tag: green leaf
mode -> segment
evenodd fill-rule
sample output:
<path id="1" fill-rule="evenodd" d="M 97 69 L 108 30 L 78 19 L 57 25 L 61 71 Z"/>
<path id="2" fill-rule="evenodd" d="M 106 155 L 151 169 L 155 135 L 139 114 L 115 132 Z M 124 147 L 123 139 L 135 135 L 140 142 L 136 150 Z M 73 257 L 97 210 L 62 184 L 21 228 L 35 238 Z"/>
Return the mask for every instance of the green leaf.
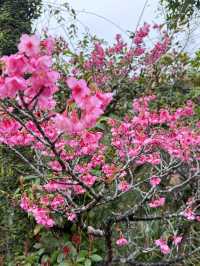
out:
<path id="1" fill-rule="evenodd" d="M 86 259 L 85 262 L 84 266 L 91 266 L 92 263 L 90 259 Z"/>
<path id="2" fill-rule="evenodd" d="M 43 227 L 41 226 L 43 225 L 37 224 L 34 229 L 34 236 L 38 234 Z M 34 247 L 35 247 L 35 246 L 34 245 Z"/>
<path id="3" fill-rule="evenodd" d="M 64 254 L 59 254 L 57 258 L 57 262 L 59 263 L 63 262 L 64 258 Z"/>
<path id="4" fill-rule="evenodd" d="M 28 176 L 24 176 L 24 180 L 28 180 L 37 179 L 37 176 L 33 175 L 26 175 Z"/>
<path id="5" fill-rule="evenodd" d="M 55 263 L 57 259 L 57 257 L 59 253 L 58 249 L 57 251 L 56 249 L 51 255 L 51 263 Z"/>
<path id="6" fill-rule="evenodd" d="M 49 258 L 49 256 L 48 255 L 44 255 L 43 257 L 42 255 L 42 262 L 48 262 Z M 41 255 L 41 254 L 40 253 L 40 255 Z"/>
<path id="7" fill-rule="evenodd" d="M 91 173 L 97 176 L 101 176 L 101 171 L 97 169 L 91 169 Z"/>
<path id="8" fill-rule="evenodd" d="M 41 243 L 36 243 L 33 247 L 36 249 L 40 249 L 42 247 Z"/>
<path id="9" fill-rule="evenodd" d="M 97 123 L 95 127 L 98 129 L 105 130 L 105 126 L 101 123 Z"/>
<path id="10" fill-rule="evenodd" d="M 80 257 L 86 257 L 88 255 L 88 251 L 86 250 L 81 250 L 79 254 Z"/>
<path id="11" fill-rule="evenodd" d="M 107 122 L 109 119 L 110 118 L 106 116 L 102 116 L 99 120 L 101 122 Z"/>
<path id="12" fill-rule="evenodd" d="M 96 254 L 92 254 L 94 255 L 90 256 L 91 260 L 95 262 L 97 262 L 102 261 L 102 257 Z"/>
<path id="13" fill-rule="evenodd" d="M 62 262 L 57 265 L 59 266 L 70 266 L 70 263 L 68 262 Z"/>
<path id="14" fill-rule="evenodd" d="M 79 255 L 76 260 L 76 262 L 81 262 L 85 261 L 85 257 L 86 256 L 82 257 Z"/>
<path id="15" fill-rule="evenodd" d="M 42 248 L 40 250 L 39 248 L 38 254 L 41 255 L 46 251 L 44 250 L 46 249 Z"/>

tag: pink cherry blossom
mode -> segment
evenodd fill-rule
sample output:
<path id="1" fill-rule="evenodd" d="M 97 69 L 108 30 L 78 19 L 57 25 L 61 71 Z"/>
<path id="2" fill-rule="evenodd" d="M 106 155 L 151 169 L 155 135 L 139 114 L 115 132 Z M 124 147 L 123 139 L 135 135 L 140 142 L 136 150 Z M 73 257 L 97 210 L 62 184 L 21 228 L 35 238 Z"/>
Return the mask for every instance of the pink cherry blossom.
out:
<path id="1" fill-rule="evenodd" d="M 195 214 L 191 208 L 187 208 L 182 214 L 187 220 L 191 220 L 189 221 L 195 220 Z"/>
<path id="2" fill-rule="evenodd" d="M 125 192 L 129 190 L 130 188 L 130 184 L 126 181 L 125 180 L 121 181 L 118 185 L 119 192 L 120 191 Z"/>
<path id="3" fill-rule="evenodd" d="M 15 97 L 17 92 L 21 90 L 22 91 L 24 91 L 25 90 L 27 86 L 26 82 L 23 78 L 19 77 L 8 77 L 6 78 L 5 79 L 5 87 L 7 91 L 6 94 L 7 97 L 13 98 Z"/>
<path id="4" fill-rule="evenodd" d="M 26 211 L 30 211 L 31 207 L 31 203 L 30 199 L 26 196 L 23 196 L 21 199 L 20 203 L 20 207 L 24 210 Z"/>
<path id="5" fill-rule="evenodd" d="M 85 189 L 80 185 L 75 185 L 74 184 L 73 189 L 75 193 L 75 194 L 80 195 L 85 193 Z"/>
<path id="6" fill-rule="evenodd" d="M 65 190 L 71 186 L 67 184 L 67 181 L 57 182 L 52 180 L 47 183 L 48 184 L 43 185 L 44 189 L 48 191 L 49 192 L 53 192 L 59 190 Z"/>
<path id="7" fill-rule="evenodd" d="M 35 218 L 37 223 L 43 225 L 48 228 L 53 227 L 55 223 L 55 221 L 51 218 L 49 217 L 49 213 L 47 209 L 35 207 L 33 208 L 32 208 L 31 212 Z"/>
<path id="8" fill-rule="evenodd" d="M 120 247 L 122 247 L 128 245 L 128 240 L 123 236 L 121 236 L 116 242 L 116 244 Z"/>
<path id="9" fill-rule="evenodd" d="M 51 37 L 42 41 L 36 36 L 23 35 L 20 40 L 19 51 L 16 55 L 5 56 L 0 59 L 1 70 L 0 83 L 0 99 L 2 103 L 0 113 L 0 144 L 6 145 L 14 151 L 25 148 L 30 149 L 34 160 L 30 161 L 29 165 L 38 176 L 40 183 L 36 185 L 25 179 L 21 182 L 21 189 L 26 192 L 21 198 L 20 204 L 21 208 L 34 218 L 37 223 L 49 229 L 60 222 L 58 215 L 64 215 L 67 220 L 78 224 L 73 228 L 82 229 L 87 228 L 92 219 L 88 220 L 84 212 L 98 210 L 99 205 L 103 207 L 116 199 L 120 201 L 119 209 L 115 211 L 110 209 L 112 231 L 115 227 L 118 232 L 125 229 L 129 218 L 145 224 L 153 212 L 159 217 L 169 215 L 175 229 L 177 219 L 173 219 L 174 215 L 170 210 L 172 205 L 169 197 L 169 205 L 162 209 L 155 209 L 166 205 L 166 196 L 183 199 L 172 207 L 178 211 L 178 215 L 182 209 L 182 217 L 194 223 L 200 221 L 198 213 L 196 197 L 192 190 L 186 191 L 193 194 L 185 204 L 184 189 L 174 193 L 170 178 L 171 173 L 176 173 L 182 166 L 192 185 L 193 174 L 197 175 L 200 145 L 199 122 L 191 126 L 191 118 L 195 112 L 195 106 L 191 101 L 187 101 L 186 105 L 173 111 L 169 108 L 158 109 L 156 101 L 154 109 L 155 94 L 133 99 L 132 110 L 128 110 L 123 118 L 119 116 L 107 119 L 106 109 L 115 97 L 115 87 L 110 86 L 114 83 L 121 85 L 122 76 L 125 84 L 134 86 L 140 82 L 140 74 L 149 75 L 153 78 L 154 63 L 158 60 L 168 51 L 170 39 L 166 32 L 159 41 L 149 49 L 145 44 L 144 38 L 149 35 L 150 26 L 146 23 L 136 33 L 131 46 L 124 42 L 121 35 L 117 35 L 114 44 L 106 49 L 102 43 L 95 41 L 91 53 L 86 55 L 80 51 L 82 61 L 81 68 L 76 55 L 65 56 L 65 65 L 68 78 L 61 69 L 61 74 L 54 68 L 55 56 L 57 57 L 60 49 L 59 44 L 55 46 L 55 54 L 53 54 L 55 42 Z M 154 242 L 162 254 L 166 255 L 171 252 L 168 241 L 161 238 Z M 182 236 L 176 235 L 168 238 L 174 253 L 182 241 Z M 115 244 L 121 247 L 129 244 L 127 239 L 121 233 Z M 155 175 L 149 177 L 149 171 L 143 177 L 133 172 L 141 167 L 147 169 Z M 63 107 L 59 101 L 60 93 L 63 89 L 68 90 L 69 98 L 63 99 Z M 130 190 L 135 194 L 134 201 L 126 202 L 122 205 Z M 100 220 L 95 226 L 97 233 L 104 236 L 103 227 Z M 145 249 L 152 244 L 144 241 Z M 161 176 L 163 182 L 162 187 L 157 187 L 161 182 Z M 151 200 L 145 204 L 149 194 Z M 69 85 L 64 88 L 63 81 Z M 163 235 L 167 236 L 163 227 Z M 87 76 L 87 80 L 80 79 Z M 106 117 L 100 117 L 105 113 Z M 134 239 L 134 235 L 129 236 Z"/>
<path id="10" fill-rule="evenodd" d="M 78 80 L 72 77 L 67 79 L 67 83 L 69 87 L 72 91 L 72 96 L 75 101 L 79 106 L 81 108 L 83 108 L 85 103 L 84 100 L 84 98 L 88 95 L 90 91 L 88 87 L 87 88 L 87 83 L 83 80 Z"/>
<path id="11" fill-rule="evenodd" d="M 48 55 L 51 55 L 54 49 L 55 43 L 55 39 L 53 37 L 49 36 L 49 37 L 42 41 L 41 42 L 41 46 L 44 47 Z"/>
<path id="12" fill-rule="evenodd" d="M 49 165 L 53 170 L 57 171 L 61 171 L 62 169 L 62 168 L 59 162 L 57 161 L 52 161 L 48 163 L 50 164 Z"/>
<path id="13" fill-rule="evenodd" d="M 24 55 L 20 55 L 16 54 L 18 55 L 11 55 L 3 59 L 6 65 L 5 70 L 5 74 L 6 74 L 10 76 L 14 76 L 14 75 L 18 76 L 22 75 L 26 72 L 28 68 L 27 64 L 27 60 Z"/>
<path id="14" fill-rule="evenodd" d="M 173 235 L 173 243 L 177 246 L 180 244 L 183 238 L 184 237 L 180 236 L 175 235 L 174 237 Z"/>
<path id="15" fill-rule="evenodd" d="M 51 207 L 54 209 L 58 209 L 57 208 L 62 206 L 63 205 L 65 201 L 63 196 L 58 194 L 59 195 L 56 195 L 51 203 Z"/>
<path id="16" fill-rule="evenodd" d="M 77 217 L 75 213 L 68 213 L 67 215 L 67 219 L 72 222 L 74 222 L 75 221 Z"/>
<path id="17" fill-rule="evenodd" d="M 149 207 L 152 208 L 157 208 L 163 206 L 165 203 L 165 198 L 164 197 L 160 197 L 156 199 L 151 201 L 151 202 L 148 203 Z"/>
<path id="18" fill-rule="evenodd" d="M 93 186 L 96 180 L 96 176 L 94 176 L 90 174 L 85 174 L 87 175 L 83 175 L 81 178 L 81 179 L 85 184 L 86 185 L 89 187 Z"/>
<path id="19" fill-rule="evenodd" d="M 104 110 L 112 100 L 113 96 L 113 93 L 104 93 L 98 92 L 97 91 L 96 96 L 101 102 L 101 108 Z"/>
<path id="20" fill-rule="evenodd" d="M 163 253 L 165 255 L 169 254 L 171 251 L 171 250 L 167 244 L 163 244 L 165 245 L 161 245 L 160 248 L 161 253 Z"/>
<path id="21" fill-rule="evenodd" d="M 160 248 L 161 253 L 163 253 L 165 255 L 169 254 L 171 251 L 171 250 L 167 244 L 166 240 L 162 239 L 158 239 L 156 240 L 155 241 L 155 245 Z"/>
<path id="22" fill-rule="evenodd" d="M 156 176 L 152 176 L 150 179 L 150 183 L 152 187 L 155 187 L 160 184 L 161 180 L 160 178 Z"/>
<path id="23" fill-rule="evenodd" d="M 43 196 L 40 200 L 40 203 L 43 205 L 48 206 L 50 204 L 50 200 L 48 196 L 47 195 Z"/>
<path id="24" fill-rule="evenodd" d="M 23 34 L 20 39 L 20 44 L 19 42 L 18 48 L 20 53 L 24 53 L 28 56 L 37 56 L 39 54 L 40 50 L 40 39 L 36 36 L 34 35 L 30 36 L 26 34 Z"/>

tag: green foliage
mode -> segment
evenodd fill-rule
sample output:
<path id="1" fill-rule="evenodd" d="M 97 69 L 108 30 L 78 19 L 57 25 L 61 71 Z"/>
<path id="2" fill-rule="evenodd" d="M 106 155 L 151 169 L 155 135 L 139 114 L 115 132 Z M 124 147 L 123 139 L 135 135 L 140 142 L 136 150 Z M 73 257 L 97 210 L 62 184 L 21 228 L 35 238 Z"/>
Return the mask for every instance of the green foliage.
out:
<path id="1" fill-rule="evenodd" d="M 19 209 L 18 202 L 15 197 L 17 197 L 19 184 L 19 176 L 23 174 L 24 166 L 18 158 L 10 151 L 0 146 L 0 233 L 0 264 L 3 263 L 10 266 L 15 265 L 14 258 L 20 254 L 27 253 L 32 237 L 32 227 L 33 225 L 24 213 Z M 32 20 L 37 18 L 39 16 L 41 8 L 41 0 L 0 0 L 0 55 L 8 55 L 16 52 L 16 45 L 21 34 L 24 33 L 31 33 L 31 28 Z"/>
<path id="2" fill-rule="evenodd" d="M 179 26 L 182 25 L 189 24 L 190 20 L 193 15 L 198 15 L 198 11 L 200 8 L 200 1 L 198 0 L 161 0 L 161 4 L 165 6 L 166 12 L 167 22 L 169 23 L 169 27 L 175 29 Z"/>
<path id="3" fill-rule="evenodd" d="M 33 266 L 38 266 L 48 262 L 53 266 L 95 266 L 98 262 L 102 261 L 102 257 L 97 254 L 97 250 L 95 247 L 91 247 L 88 243 L 89 240 L 86 234 L 81 234 L 81 240 L 80 244 L 75 244 L 70 236 L 70 233 L 76 232 L 76 228 L 74 226 L 71 230 L 64 228 L 55 228 L 51 231 L 47 231 L 41 228 L 37 235 L 39 240 L 35 243 L 31 252 L 29 252 L 27 256 L 23 255 L 15 257 L 15 262 L 21 266 Z"/>
<path id="4" fill-rule="evenodd" d="M 6 265 L 15 266 L 14 262 L 14 258 L 20 254 L 26 253 L 30 247 L 32 238 L 32 230 L 34 223 L 30 222 L 26 215 L 20 210 L 18 201 L 19 195 L 19 185 L 20 187 L 19 177 L 23 175 L 24 171 L 30 171 L 16 156 L 13 152 L 2 146 L 0 148 L 0 260 L 6 264 L 0 264 L 1 265 Z"/>
<path id="5" fill-rule="evenodd" d="M 8 55 L 16 52 L 16 45 L 21 34 L 24 33 L 31 33 L 31 28 L 32 20 L 37 18 L 39 16 L 41 7 L 41 0 L 16 0 L 12 1 L 8 0 L 1 0 L 0 3 L 0 55 Z"/>

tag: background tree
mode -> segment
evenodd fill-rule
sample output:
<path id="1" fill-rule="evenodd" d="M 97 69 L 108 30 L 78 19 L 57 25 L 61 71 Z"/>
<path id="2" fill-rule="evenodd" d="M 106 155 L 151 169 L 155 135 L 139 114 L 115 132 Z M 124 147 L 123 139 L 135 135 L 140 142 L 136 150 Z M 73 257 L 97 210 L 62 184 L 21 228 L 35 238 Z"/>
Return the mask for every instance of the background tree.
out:
<path id="1" fill-rule="evenodd" d="M 11 261 L 19 254 L 23 251 L 26 244 L 26 235 L 28 235 L 30 231 L 30 223 L 26 227 L 27 218 L 15 205 L 11 195 L 15 195 L 17 189 L 19 184 L 20 169 L 22 169 L 22 166 L 15 156 L 6 148 L 1 145 L 0 150 L 0 202 L 1 200 L 0 208 L 1 212 L 0 219 L 1 220 L 0 225 L 0 263 L 8 263 L 7 258 Z M 0 55 L 8 55 L 16 52 L 18 40 L 22 33 L 30 33 L 31 31 L 32 21 L 40 16 L 41 6 L 41 0 L 0 0 Z"/>
<path id="2" fill-rule="evenodd" d="M 8 55 L 12 53 L 16 52 L 16 45 L 21 34 L 24 33 L 30 33 L 31 31 L 32 20 L 37 18 L 40 14 L 41 8 L 41 0 L 16 0 L 12 1 L 8 0 L 1 0 L 0 3 L 0 55 Z"/>
<path id="3" fill-rule="evenodd" d="M 198 14 L 199 9 L 200 11 L 200 1 L 198 0 L 161 0 L 161 4 L 165 7 L 166 13 L 166 17 L 170 28 L 177 28 L 177 26 L 188 24 L 189 24 L 191 17 L 199 15 Z"/>

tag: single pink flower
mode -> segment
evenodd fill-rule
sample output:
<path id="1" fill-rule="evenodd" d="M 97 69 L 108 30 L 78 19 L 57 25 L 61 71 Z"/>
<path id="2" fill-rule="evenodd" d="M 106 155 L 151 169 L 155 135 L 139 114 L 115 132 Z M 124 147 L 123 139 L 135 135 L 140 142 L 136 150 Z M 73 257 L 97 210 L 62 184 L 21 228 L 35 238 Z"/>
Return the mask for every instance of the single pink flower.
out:
<path id="1" fill-rule="evenodd" d="M 13 77 L 7 77 L 5 80 L 5 86 L 7 90 L 7 92 L 6 93 L 8 97 L 13 98 L 16 96 L 17 92 L 21 90 L 22 91 L 24 91 L 25 90 L 27 86 L 26 84 L 26 80 L 20 77 L 16 77 L 17 76 Z"/>
<path id="2" fill-rule="evenodd" d="M 6 74 L 11 75 L 15 75 L 20 76 L 18 75 L 23 75 L 24 73 L 27 69 L 27 60 L 24 55 L 20 55 L 18 54 L 16 55 L 12 55 L 7 57 L 2 61 L 5 61 L 6 65 L 6 71 L 5 69 Z"/>
<path id="3" fill-rule="evenodd" d="M 48 206 L 50 203 L 49 197 L 46 195 L 42 197 L 41 196 L 40 203 L 43 205 Z"/>
<path id="4" fill-rule="evenodd" d="M 20 39 L 20 44 L 19 42 L 18 48 L 20 53 L 24 53 L 28 56 L 32 57 L 33 56 L 37 56 L 39 54 L 40 50 L 40 39 L 36 36 L 34 35 L 30 36 L 26 34 L 23 34 Z"/>
<path id="5" fill-rule="evenodd" d="M 62 182 L 64 183 L 53 181 L 54 180 L 50 180 L 47 184 L 43 185 L 43 187 L 46 191 L 51 192 L 53 192 L 59 190 L 67 190 L 65 189 L 70 188 L 70 185 L 66 184 L 68 183 Z"/>
<path id="6" fill-rule="evenodd" d="M 31 203 L 30 199 L 26 196 L 23 196 L 21 199 L 20 206 L 23 210 L 28 211 L 29 211 L 31 207 Z"/>
<path id="7" fill-rule="evenodd" d="M 47 228 L 53 227 L 55 223 L 55 221 L 51 218 L 49 216 L 49 212 L 48 210 L 43 208 L 39 208 L 36 206 L 34 206 L 31 211 L 31 212 L 36 220 L 37 223 L 42 225 L 46 227 Z"/>
<path id="8" fill-rule="evenodd" d="M 165 198 L 164 197 L 160 197 L 160 198 L 153 200 L 149 203 L 148 204 L 150 208 L 157 208 L 163 206 L 165 203 Z"/>
<path id="9" fill-rule="evenodd" d="M 130 184 L 126 181 L 125 180 L 121 181 L 118 185 L 118 190 L 124 192 L 128 191 L 130 188 Z"/>
<path id="10" fill-rule="evenodd" d="M 152 176 L 150 179 L 150 183 L 152 187 L 155 187 L 160 184 L 161 180 L 160 178 L 156 176 Z"/>
<path id="11" fill-rule="evenodd" d="M 85 193 L 85 189 L 80 185 L 75 185 L 74 184 L 73 189 L 76 195 L 77 194 L 84 194 Z"/>
<path id="12" fill-rule="evenodd" d="M 57 197 L 56 195 L 51 203 L 52 210 L 53 209 L 57 209 L 58 207 L 63 205 L 65 201 L 63 196 L 59 195 L 57 195 Z"/>
<path id="13" fill-rule="evenodd" d="M 186 219 L 191 221 L 194 220 L 195 220 L 195 213 L 191 210 L 193 209 L 189 208 L 185 210 L 182 214 Z"/>
<path id="14" fill-rule="evenodd" d="M 89 93 L 90 91 L 85 80 L 78 80 L 75 78 L 72 77 L 67 79 L 67 84 L 72 91 L 72 96 L 73 98 L 80 108 L 83 108 L 85 103 L 85 97 L 90 94 Z"/>
<path id="15" fill-rule="evenodd" d="M 171 251 L 168 245 L 167 244 L 166 240 L 162 239 L 158 239 L 156 240 L 155 241 L 155 245 L 160 248 L 161 253 L 163 253 L 165 255 L 170 253 Z"/>
<path id="16" fill-rule="evenodd" d="M 41 42 L 41 46 L 44 47 L 48 55 L 51 55 L 54 49 L 55 43 L 55 39 L 52 37 L 50 36 Z"/>
<path id="17" fill-rule="evenodd" d="M 124 246 L 126 246 L 128 244 L 128 240 L 122 236 L 122 237 L 119 238 L 116 242 L 117 245 L 121 247 Z"/>
<path id="18" fill-rule="evenodd" d="M 62 169 L 62 168 L 59 162 L 57 161 L 51 161 L 48 163 L 52 170 L 57 171 L 61 171 Z"/>
<path id="19" fill-rule="evenodd" d="M 112 100 L 113 96 L 113 93 L 107 93 L 97 92 L 96 95 L 97 98 L 100 99 L 101 103 L 101 108 L 104 109 L 105 109 Z"/>
<path id="20" fill-rule="evenodd" d="M 160 248 L 161 253 L 163 253 L 165 255 L 169 254 L 171 251 L 171 250 L 167 244 L 163 244 L 165 245 L 161 245 Z"/>
<path id="21" fill-rule="evenodd" d="M 76 220 L 77 216 L 75 213 L 68 213 L 67 215 L 67 219 L 72 222 L 74 222 Z"/>
<path id="22" fill-rule="evenodd" d="M 155 240 L 155 245 L 159 247 L 162 245 L 166 244 L 166 241 L 163 239 L 159 239 Z"/>
<path id="23" fill-rule="evenodd" d="M 177 235 L 173 236 L 173 242 L 177 247 L 181 242 L 183 237 L 181 236 L 175 236 Z"/>
<path id="24" fill-rule="evenodd" d="M 90 174 L 85 174 L 87 175 L 84 175 L 80 178 L 84 183 L 86 185 L 89 187 L 93 186 L 93 184 L 94 184 L 96 180 L 96 176 L 94 176 Z"/>

